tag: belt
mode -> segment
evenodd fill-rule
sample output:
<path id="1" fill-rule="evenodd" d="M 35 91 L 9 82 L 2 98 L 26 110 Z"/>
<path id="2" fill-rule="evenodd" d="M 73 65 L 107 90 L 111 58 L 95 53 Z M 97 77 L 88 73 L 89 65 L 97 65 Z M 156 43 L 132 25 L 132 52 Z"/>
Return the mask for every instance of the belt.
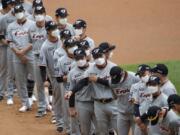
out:
<path id="1" fill-rule="evenodd" d="M 39 57 L 41 55 L 39 54 L 33 54 L 37 57 Z"/>
<path id="2" fill-rule="evenodd" d="M 104 104 L 112 102 L 114 99 L 112 98 L 103 99 L 105 98 L 101 99 L 95 99 L 95 101 L 99 102 Z"/>

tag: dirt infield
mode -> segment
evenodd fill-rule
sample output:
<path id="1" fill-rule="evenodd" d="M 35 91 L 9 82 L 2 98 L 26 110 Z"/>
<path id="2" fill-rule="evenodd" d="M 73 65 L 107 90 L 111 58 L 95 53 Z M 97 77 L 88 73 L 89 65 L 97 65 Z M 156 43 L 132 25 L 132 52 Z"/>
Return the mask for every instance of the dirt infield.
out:
<path id="1" fill-rule="evenodd" d="M 108 41 L 114 44 L 116 44 L 117 48 L 113 57 L 113 61 L 117 62 L 119 64 L 139 63 L 143 62 L 180 59 L 180 19 L 179 15 L 180 11 L 180 0 L 110 0 L 44 0 L 47 11 L 50 15 L 54 15 L 54 12 L 57 7 L 65 7 L 69 10 L 70 16 L 69 20 L 72 22 L 79 18 L 87 19 L 88 27 L 88 35 L 94 39 L 97 45 L 103 41 Z M 56 135 L 55 129 L 54 125 L 50 124 L 50 115 L 42 119 L 37 119 L 34 117 L 36 110 L 34 107 L 32 111 L 25 114 L 22 114 L 17 111 L 20 106 L 19 101 L 16 99 L 15 105 L 10 107 L 6 105 L 6 101 L 0 102 L 0 135 Z"/>

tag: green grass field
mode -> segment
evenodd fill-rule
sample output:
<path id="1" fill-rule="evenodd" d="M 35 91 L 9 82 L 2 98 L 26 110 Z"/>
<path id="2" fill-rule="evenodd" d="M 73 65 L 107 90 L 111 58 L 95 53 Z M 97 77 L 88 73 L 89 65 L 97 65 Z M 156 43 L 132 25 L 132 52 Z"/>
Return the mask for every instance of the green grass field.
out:
<path id="1" fill-rule="evenodd" d="M 167 61 L 165 62 L 159 62 L 149 63 L 145 63 L 143 64 L 147 64 L 153 67 L 156 63 L 162 63 L 167 65 L 169 69 L 169 78 L 175 85 L 178 92 L 179 94 L 180 92 L 180 61 Z M 132 71 L 136 72 L 138 64 L 135 64 L 131 65 L 122 65 L 122 69 L 123 68 L 128 71 Z"/>

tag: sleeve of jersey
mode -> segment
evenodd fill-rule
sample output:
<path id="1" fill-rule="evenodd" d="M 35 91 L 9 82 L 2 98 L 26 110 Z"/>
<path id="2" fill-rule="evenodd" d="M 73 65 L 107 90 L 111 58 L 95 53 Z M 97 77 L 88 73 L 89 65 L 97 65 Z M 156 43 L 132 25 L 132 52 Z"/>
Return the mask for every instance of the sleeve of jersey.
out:
<path id="1" fill-rule="evenodd" d="M 102 79 L 98 77 L 97 82 L 98 83 L 103 85 L 109 87 L 109 81 L 104 79 Z"/>
<path id="2" fill-rule="evenodd" d="M 89 79 L 87 78 L 83 78 L 85 79 L 80 80 L 74 87 L 72 90 L 73 93 L 75 93 L 81 90 L 81 89 L 89 84 Z"/>
<path id="3" fill-rule="evenodd" d="M 42 47 L 40 51 L 40 62 L 39 66 L 43 66 L 47 67 L 47 63 L 45 51 L 44 47 Z"/>
<path id="4" fill-rule="evenodd" d="M 135 117 L 139 117 L 140 116 L 139 105 L 138 104 L 134 104 L 134 115 Z"/>

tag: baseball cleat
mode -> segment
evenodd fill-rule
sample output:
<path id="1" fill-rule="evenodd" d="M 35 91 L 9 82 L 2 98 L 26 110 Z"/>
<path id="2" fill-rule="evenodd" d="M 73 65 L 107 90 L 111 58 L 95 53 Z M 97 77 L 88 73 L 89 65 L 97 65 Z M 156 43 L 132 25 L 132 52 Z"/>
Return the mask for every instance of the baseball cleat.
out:
<path id="1" fill-rule="evenodd" d="M 30 108 L 26 106 L 22 106 L 19 110 L 19 112 L 25 112 L 29 110 L 30 110 Z"/>
<path id="2" fill-rule="evenodd" d="M 13 105 L 14 103 L 12 98 L 8 98 L 10 99 L 7 99 L 7 105 Z"/>
<path id="3" fill-rule="evenodd" d="M 45 111 L 38 111 L 36 115 L 37 118 L 43 117 L 48 113 Z"/>

